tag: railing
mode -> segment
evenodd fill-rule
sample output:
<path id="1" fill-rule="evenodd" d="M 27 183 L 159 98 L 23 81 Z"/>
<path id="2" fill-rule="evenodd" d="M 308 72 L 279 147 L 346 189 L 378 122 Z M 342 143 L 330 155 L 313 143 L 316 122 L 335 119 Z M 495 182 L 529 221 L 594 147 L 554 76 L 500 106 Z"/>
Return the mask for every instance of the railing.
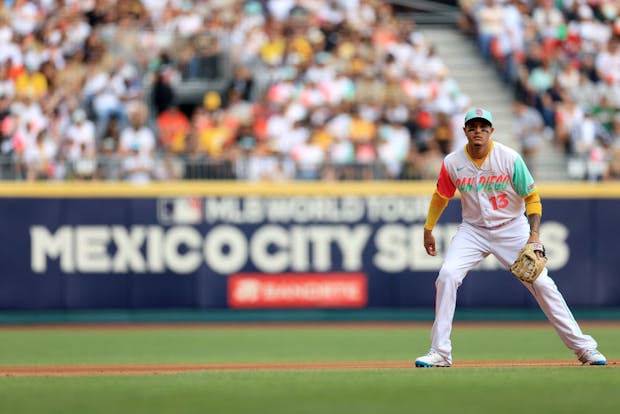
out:
<path id="1" fill-rule="evenodd" d="M 267 156 L 244 156 L 233 159 L 215 159 L 205 156 L 169 155 L 153 157 L 148 163 L 148 180 L 158 181 L 171 180 L 211 180 L 276 181 L 307 180 L 330 180 L 335 181 L 354 180 L 435 180 L 437 171 L 414 162 L 403 162 L 400 167 L 388 166 L 379 161 L 364 163 L 340 163 L 326 162 L 318 164 L 299 164 L 289 157 Z M 139 174 L 129 168 L 130 163 L 118 156 L 101 156 L 96 159 L 53 164 L 42 173 L 30 175 L 30 179 L 67 181 L 74 180 L 131 181 Z M 595 162 L 584 156 L 555 154 L 537 156 L 535 160 L 525 160 L 537 181 L 600 181 L 606 166 L 605 161 Z M 23 161 L 7 155 L 0 155 L 0 181 L 21 181 L 29 179 L 28 167 Z"/>
<path id="2" fill-rule="evenodd" d="M 233 159 L 214 159 L 203 156 L 156 156 L 145 163 L 148 172 L 132 170 L 130 166 L 134 163 L 117 156 L 101 156 L 96 159 L 50 164 L 45 168 L 28 167 L 25 163 L 11 156 L 0 155 L 0 180 L 6 181 L 43 180 L 59 180 L 64 181 L 79 180 L 126 181 L 140 180 L 144 181 L 183 180 L 221 180 L 270 181 L 311 180 L 376 180 L 399 179 L 403 180 L 434 179 L 434 177 L 425 177 L 421 175 L 419 166 L 412 163 L 404 163 L 399 173 L 395 176 L 390 174 L 388 169 L 382 162 L 354 163 L 341 164 L 328 162 L 317 164 L 300 164 L 287 157 L 266 156 L 262 157 L 245 156 Z"/>
<path id="3" fill-rule="evenodd" d="M 442 2 L 423 0 L 387 0 L 394 6 L 403 11 L 401 12 L 396 11 L 398 15 L 414 18 L 417 24 L 428 24 L 451 25 L 455 24 L 460 13 L 460 8 L 456 5 L 449 2 Z"/>

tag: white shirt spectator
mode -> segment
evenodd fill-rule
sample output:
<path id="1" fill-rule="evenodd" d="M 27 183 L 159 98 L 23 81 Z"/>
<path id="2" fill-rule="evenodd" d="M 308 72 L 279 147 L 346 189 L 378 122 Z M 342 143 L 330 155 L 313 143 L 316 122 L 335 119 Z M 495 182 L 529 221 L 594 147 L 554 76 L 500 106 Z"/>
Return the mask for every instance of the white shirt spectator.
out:
<path id="1" fill-rule="evenodd" d="M 400 175 L 404 161 L 408 154 L 411 140 L 409 131 L 405 128 L 396 124 L 390 125 L 386 124 L 379 127 L 379 136 L 381 141 L 378 147 L 378 157 L 384 164 L 391 178 L 396 178 Z"/>
<path id="2" fill-rule="evenodd" d="M 553 0 L 543 0 L 543 5 L 536 7 L 532 13 L 532 18 L 539 32 L 544 38 L 555 38 L 557 35 L 557 31 L 560 25 L 562 25 L 565 21 L 562 12 L 553 5 Z"/>
<path id="3" fill-rule="evenodd" d="M 14 66 L 21 66 L 23 63 L 23 55 L 20 47 L 16 43 L 11 42 L 4 44 L 0 44 L 0 64 L 7 64 L 10 59 Z"/>
<path id="4" fill-rule="evenodd" d="M 290 155 L 293 149 L 294 148 L 304 143 L 308 140 L 310 136 L 310 132 L 308 128 L 304 126 L 298 125 L 292 128 L 287 134 L 277 134 L 273 142 L 274 146 L 273 149 L 274 149 L 281 154 Z"/>
<path id="5" fill-rule="evenodd" d="M 168 4 L 168 0 L 140 0 L 144 6 L 148 11 L 151 18 L 154 23 L 158 23 L 166 8 Z"/>
<path id="6" fill-rule="evenodd" d="M 105 70 L 101 70 L 88 77 L 83 88 L 83 93 L 86 98 L 91 97 L 95 95 L 104 89 L 108 83 L 110 78 L 109 74 Z"/>
<path id="7" fill-rule="evenodd" d="M 49 136 L 42 131 L 40 136 L 30 145 L 26 146 L 24 153 L 24 161 L 27 167 L 28 179 L 48 178 L 53 176 L 54 159 L 56 156 L 58 148 L 54 141 Z"/>
<path id="8" fill-rule="evenodd" d="M 596 69 L 603 81 L 609 81 L 616 82 L 620 81 L 620 48 L 617 41 L 611 40 L 608 44 L 607 48 L 596 56 L 595 61 L 595 65 Z"/>
<path id="9" fill-rule="evenodd" d="M 354 162 L 355 158 L 355 152 L 354 147 L 351 141 L 346 140 L 342 140 L 336 142 L 332 144 L 329 150 L 329 157 L 330 161 L 337 165 L 350 164 Z"/>
<path id="10" fill-rule="evenodd" d="M 327 123 L 326 130 L 333 136 L 337 139 L 343 141 L 349 139 L 349 135 L 350 127 L 352 119 L 350 113 L 340 113 L 333 118 Z"/>
<path id="11" fill-rule="evenodd" d="M 86 149 L 88 152 L 95 151 L 95 146 L 96 132 L 94 123 L 86 118 L 84 113 L 80 109 L 74 115 L 74 122 L 67 129 L 66 138 L 72 142 L 70 151 L 67 155 L 69 160 L 75 160 L 80 155 L 82 144 L 86 145 Z"/>
<path id="12" fill-rule="evenodd" d="M 317 16 L 322 20 L 336 25 L 342 22 L 345 17 L 343 9 L 337 9 L 332 6 L 339 3 L 328 2 L 324 2 L 320 10 L 318 11 Z"/>
<path id="13" fill-rule="evenodd" d="M 15 94 L 15 85 L 13 80 L 7 77 L 6 68 L 0 64 L 0 95 L 8 97 L 13 98 Z"/>
<path id="14" fill-rule="evenodd" d="M 521 52 L 524 48 L 524 27 L 523 16 L 518 8 L 513 3 L 509 3 L 504 8 L 504 17 L 502 31 L 499 38 L 501 50 L 505 54 Z"/>
<path id="15" fill-rule="evenodd" d="M 120 135 L 120 148 L 121 152 L 126 153 L 130 151 L 132 147 L 138 145 L 140 154 L 149 154 L 154 152 L 156 143 L 156 139 L 154 134 L 151 129 L 146 126 L 143 126 L 137 129 L 130 126 L 123 129 Z"/>
<path id="16" fill-rule="evenodd" d="M 267 4 L 267 8 L 269 12 L 273 17 L 274 19 L 279 20 L 284 20 L 288 17 L 289 13 L 295 4 L 296 0 L 269 0 Z"/>
<path id="17" fill-rule="evenodd" d="M 32 1 L 26 1 L 20 6 L 13 9 L 11 18 L 12 26 L 16 33 L 22 36 L 25 36 L 32 33 L 43 18 L 43 14 L 39 12 L 37 7 Z"/>
<path id="18" fill-rule="evenodd" d="M 572 90 L 576 89 L 579 85 L 580 81 L 580 74 L 578 69 L 572 63 L 567 63 L 561 70 L 557 75 L 557 81 L 561 87 L 567 90 Z"/>
<path id="19" fill-rule="evenodd" d="M 144 184 L 149 183 L 153 179 L 155 164 L 153 157 L 149 154 L 143 152 L 138 146 L 134 146 L 132 151 L 126 155 L 122 162 L 122 167 L 124 176 L 127 181 L 136 184 Z"/>
<path id="20" fill-rule="evenodd" d="M 476 17 L 478 22 L 478 29 L 480 32 L 490 36 L 499 36 L 502 31 L 502 27 L 504 16 L 503 17 L 504 12 L 503 7 L 497 1 L 493 1 L 492 4 L 486 3 L 479 9 Z"/>
<path id="21" fill-rule="evenodd" d="M 579 6 L 579 20 L 569 22 L 568 27 L 570 31 L 577 33 L 581 41 L 582 50 L 587 53 L 596 53 L 604 48 L 612 34 L 611 27 L 593 18 L 593 13 L 590 7 L 586 5 Z"/>
<path id="22" fill-rule="evenodd" d="M 292 149 L 291 154 L 292 158 L 296 161 L 298 169 L 298 178 L 305 179 L 316 179 L 320 178 L 320 171 L 325 158 L 325 154 L 322 148 L 311 140 L 310 142 L 303 142 Z"/>
<path id="23" fill-rule="evenodd" d="M 194 12 L 188 11 L 178 16 L 175 21 L 176 31 L 179 35 L 186 38 L 195 35 L 199 32 L 202 27 L 203 23 L 203 18 L 199 14 Z"/>
<path id="24" fill-rule="evenodd" d="M 24 123 L 28 125 L 32 129 L 37 132 L 42 129 L 46 127 L 48 119 L 46 115 L 44 115 L 40 105 L 37 101 L 28 101 L 23 103 L 22 109 L 21 116 Z"/>

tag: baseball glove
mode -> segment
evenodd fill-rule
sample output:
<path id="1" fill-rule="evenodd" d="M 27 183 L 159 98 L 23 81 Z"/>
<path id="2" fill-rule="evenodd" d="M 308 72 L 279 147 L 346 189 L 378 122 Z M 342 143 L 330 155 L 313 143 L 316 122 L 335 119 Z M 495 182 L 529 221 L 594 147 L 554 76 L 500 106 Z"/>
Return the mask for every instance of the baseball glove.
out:
<path id="1" fill-rule="evenodd" d="M 529 283 L 533 283 L 537 278 L 545 267 L 547 262 L 546 252 L 543 243 L 528 243 L 519 253 L 517 258 L 510 268 L 510 270 L 516 277 L 525 282 Z"/>

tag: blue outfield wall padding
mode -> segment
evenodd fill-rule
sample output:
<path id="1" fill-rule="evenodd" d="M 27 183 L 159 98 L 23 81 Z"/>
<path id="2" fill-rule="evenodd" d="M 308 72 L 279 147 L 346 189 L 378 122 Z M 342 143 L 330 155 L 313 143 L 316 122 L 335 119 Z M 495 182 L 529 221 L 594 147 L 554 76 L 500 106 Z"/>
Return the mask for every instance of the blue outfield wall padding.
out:
<path id="1" fill-rule="evenodd" d="M 199 320 L 207 314 L 224 319 L 242 315 L 250 319 L 254 309 L 264 309 L 260 318 L 283 318 L 293 315 L 322 315 L 328 309 L 330 315 L 357 315 L 358 306 L 379 317 L 385 309 L 393 310 L 396 319 L 400 309 L 421 309 L 426 317 L 433 310 L 435 295 L 434 282 L 446 249 L 460 222 L 460 199 L 452 199 L 434 230 L 439 257 L 426 256 L 422 241 L 428 203 L 434 187 L 432 183 L 355 183 L 264 185 L 249 186 L 232 183 L 205 183 L 137 188 L 123 185 L 27 186 L 0 184 L 0 263 L 0 310 L 4 316 L 20 310 L 62 315 L 69 319 L 95 312 L 130 318 L 139 311 L 162 312 L 162 318 L 173 318 L 178 309 L 185 309 L 183 319 L 194 312 Z M 549 255 L 548 269 L 571 309 L 620 309 L 620 287 L 617 230 L 620 226 L 620 185 L 542 186 L 544 214 L 540 233 Z M 498 262 L 489 258 L 471 271 L 459 289 L 458 310 L 512 308 L 540 312 L 530 293 Z"/>

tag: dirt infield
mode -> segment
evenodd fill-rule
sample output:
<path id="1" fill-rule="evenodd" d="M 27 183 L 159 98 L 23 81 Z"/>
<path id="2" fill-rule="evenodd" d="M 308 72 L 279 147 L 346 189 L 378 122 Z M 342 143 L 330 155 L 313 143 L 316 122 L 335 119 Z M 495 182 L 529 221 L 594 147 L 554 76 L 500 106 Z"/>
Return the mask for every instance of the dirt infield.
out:
<path id="1" fill-rule="evenodd" d="M 269 363 L 199 364 L 151 364 L 129 365 L 77 365 L 55 366 L 0 366 L 0 376 L 99 376 L 114 375 L 118 376 L 131 375 L 158 375 L 213 371 L 252 371 L 269 370 L 273 371 L 300 370 L 349 370 L 372 369 L 404 369 L 413 367 L 413 362 L 407 361 L 343 361 L 339 362 L 304 362 Z M 471 368 L 476 367 L 493 368 L 516 367 L 577 367 L 581 365 L 574 360 L 568 361 L 550 360 L 546 361 L 464 361 L 453 364 L 453 368 Z M 619 366 L 617 361 L 609 361 L 608 367 Z"/>
<path id="2" fill-rule="evenodd" d="M 406 369 L 415 367 L 413 361 L 336 361 L 334 362 L 291 362 L 269 363 L 210 363 L 166 364 L 57 365 L 39 366 L 0 366 L 0 376 L 9 377 L 43 376 L 48 377 L 80 376 L 164 375 L 195 372 L 220 371 L 282 371 L 305 370 L 353 370 L 376 369 Z M 407 326 L 428 326 L 430 323 L 418 322 L 338 322 L 328 323 L 220 323 L 122 324 L 71 324 L 53 325 L 49 324 L 35 325 L 0 325 L 0 330 L 78 330 L 82 331 L 172 329 L 237 329 L 241 327 L 245 329 L 312 329 L 317 328 L 350 329 L 367 327 L 392 329 Z M 580 367 L 579 361 L 572 360 L 502 361 L 456 361 L 452 368 L 472 368 L 476 367 L 493 368 L 520 367 Z M 548 322 L 457 322 L 454 326 L 486 328 L 492 329 L 501 326 L 506 326 L 549 329 Z M 620 327 L 620 321 L 589 321 L 583 324 L 592 327 Z M 620 361 L 608 361 L 607 367 L 620 367 Z"/>

